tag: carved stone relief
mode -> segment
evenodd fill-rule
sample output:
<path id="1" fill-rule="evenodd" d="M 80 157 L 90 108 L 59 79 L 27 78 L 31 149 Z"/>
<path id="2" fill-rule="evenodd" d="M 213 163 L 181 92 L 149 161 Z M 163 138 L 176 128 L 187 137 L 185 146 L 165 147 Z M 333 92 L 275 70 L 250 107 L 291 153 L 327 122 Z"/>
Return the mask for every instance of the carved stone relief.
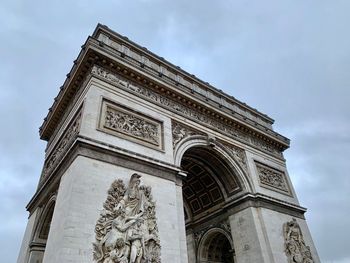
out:
<path id="1" fill-rule="evenodd" d="M 152 197 L 151 187 L 140 185 L 140 175 L 135 173 L 131 177 L 128 185 L 126 188 L 122 180 L 115 180 L 108 191 L 108 195 L 95 227 L 96 240 L 93 244 L 93 253 L 94 261 L 98 263 L 160 263 L 160 244 L 157 225 L 155 208 L 156 204 Z"/>
<path id="2" fill-rule="evenodd" d="M 295 218 L 293 218 L 292 221 L 285 223 L 283 227 L 285 243 L 285 252 L 288 258 L 289 263 L 314 263 L 312 256 L 309 246 L 306 246 L 301 229 Z"/>
<path id="3" fill-rule="evenodd" d="M 163 145 L 162 130 L 162 123 L 159 121 L 153 119 L 142 114 L 108 101 L 104 100 L 102 106 L 102 111 L 100 121 L 100 127 L 103 131 L 121 136 L 125 136 L 125 138 L 157 149 L 162 149 Z"/>
<path id="4" fill-rule="evenodd" d="M 275 156 L 281 158 L 283 153 L 275 146 L 257 137 L 234 126 L 224 122 L 214 116 L 205 113 L 199 109 L 188 105 L 176 100 L 176 99 L 161 94 L 143 86 L 134 83 L 104 69 L 98 66 L 94 65 L 91 72 L 92 74 L 102 78 L 124 89 L 132 92 L 136 94 L 161 105 L 185 117 L 209 126 L 214 129 L 226 134 L 231 137 L 244 143 L 250 145 Z"/>
<path id="5" fill-rule="evenodd" d="M 236 161 L 237 161 L 241 168 L 248 174 L 248 171 L 247 158 L 244 150 L 236 146 L 232 145 L 225 144 L 224 146 L 228 151 L 234 159 Z"/>
<path id="6" fill-rule="evenodd" d="M 286 176 L 284 172 L 273 168 L 263 164 L 256 162 L 255 162 L 258 173 L 259 180 L 261 186 L 266 187 L 279 192 L 291 195 L 290 189 L 286 179 Z"/>
<path id="7" fill-rule="evenodd" d="M 67 129 L 63 134 L 60 140 L 54 148 L 52 152 L 49 156 L 45 161 L 40 181 L 41 184 L 49 174 L 62 158 L 63 156 L 78 134 L 81 120 L 81 109 L 76 115 L 75 117 Z"/>
<path id="8" fill-rule="evenodd" d="M 175 148 L 178 144 L 180 142 L 184 139 L 190 136 L 194 135 L 205 134 L 199 132 L 184 125 L 174 121 L 172 121 L 172 126 L 173 142 L 173 146 L 174 150 Z"/>

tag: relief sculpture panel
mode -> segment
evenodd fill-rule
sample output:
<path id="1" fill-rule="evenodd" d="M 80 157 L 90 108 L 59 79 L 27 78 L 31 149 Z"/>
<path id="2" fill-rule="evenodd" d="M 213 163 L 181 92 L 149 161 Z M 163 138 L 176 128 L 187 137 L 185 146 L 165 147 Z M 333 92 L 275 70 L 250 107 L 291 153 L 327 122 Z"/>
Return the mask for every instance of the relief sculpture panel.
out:
<path id="1" fill-rule="evenodd" d="M 286 194 L 291 195 L 291 192 L 289 186 L 287 182 L 286 176 L 284 172 L 268 166 L 264 164 L 256 162 L 255 162 L 257 170 L 260 183 L 260 185 L 266 188 L 268 188 L 275 191 Z"/>
<path id="2" fill-rule="evenodd" d="M 136 173 L 131 176 L 128 186 L 126 188 L 122 180 L 115 180 L 108 191 L 108 195 L 95 227 L 96 241 L 93 245 L 93 253 L 94 261 L 98 263 L 160 263 L 160 244 L 156 219 L 155 204 L 152 197 L 152 189 L 148 186 L 140 185 L 140 175 Z"/>
<path id="3" fill-rule="evenodd" d="M 306 245 L 299 225 L 294 217 L 293 220 L 288 222 L 284 224 L 285 249 L 285 251 L 288 257 L 288 263 L 312 263 L 314 262 L 311 254 L 310 247 Z"/>
<path id="4" fill-rule="evenodd" d="M 158 149 L 163 149 L 163 134 L 162 130 L 163 130 L 162 122 L 156 120 L 143 114 L 137 112 L 133 110 L 114 103 L 103 99 L 102 110 L 100 120 L 100 124 L 99 128 L 103 131 L 144 145 L 150 147 Z"/>

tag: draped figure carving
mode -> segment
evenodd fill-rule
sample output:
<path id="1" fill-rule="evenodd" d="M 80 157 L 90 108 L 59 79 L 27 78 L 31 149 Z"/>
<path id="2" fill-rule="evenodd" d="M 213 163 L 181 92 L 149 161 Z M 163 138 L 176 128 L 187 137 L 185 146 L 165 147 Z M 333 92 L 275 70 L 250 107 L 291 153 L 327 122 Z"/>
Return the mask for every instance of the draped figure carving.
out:
<path id="1" fill-rule="evenodd" d="M 96 240 L 93 244 L 93 256 L 96 263 L 160 263 L 160 244 L 158 234 L 158 229 L 156 219 L 155 204 L 151 193 L 152 189 L 148 186 L 141 185 L 140 175 L 135 173 L 131 176 L 127 189 L 122 180 L 115 180 L 108 191 L 108 195 L 95 227 Z"/>
<path id="2" fill-rule="evenodd" d="M 293 220 L 288 222 L 284 224 L 285 249 L 289 262 L 290 263 L 312 263 L 314 262 L 311 254 L 310 247 L 306 245 L 299 225 L 294 217 Z"/>

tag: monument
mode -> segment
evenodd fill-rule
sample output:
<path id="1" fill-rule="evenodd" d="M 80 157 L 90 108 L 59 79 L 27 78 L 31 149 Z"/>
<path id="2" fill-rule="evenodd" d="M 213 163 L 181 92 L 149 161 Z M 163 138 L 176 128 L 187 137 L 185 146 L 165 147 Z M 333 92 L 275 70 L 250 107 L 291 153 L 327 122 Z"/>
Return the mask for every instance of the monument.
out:
<path id="1" fill-rule="evenodd" d="M 300 206 L 287 172 L 283 151 L 289 147 L 289 140 L 273 130 L 271 118 L 202 81 L 162 58 L 102 25 L 98 25 L 92 36 L 87 39 L 40 129 L 40 138 L 47 141 L 45 161 L 36 192 L 27 206 L 29 217 L 17 263 L 51 263 L 74 262 L 121 263 L 183 263 L 226 262 L 245 263 L 258 262 L 291 263 L 320 262 L 304 217 L 306 209 Z"/>

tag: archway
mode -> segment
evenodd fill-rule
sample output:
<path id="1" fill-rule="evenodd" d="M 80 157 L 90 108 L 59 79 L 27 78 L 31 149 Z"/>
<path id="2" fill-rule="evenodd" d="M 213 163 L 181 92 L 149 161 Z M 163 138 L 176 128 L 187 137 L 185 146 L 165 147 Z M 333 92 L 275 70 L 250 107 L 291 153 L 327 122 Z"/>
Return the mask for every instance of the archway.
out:
<path id="1" fill-rule="evenodd" d="M 207 231 L 202 238 L 199 244 L 198 253 L 198 263 L 231 263 L 235 262 L 235 256 L 232 241 L 228 233 L 218 228 L 214 228 Z"/>
<path id="2" fill-rule="evenodd" d="M 242 190 L 242 186 L 235 171 L 230 165 L 227 160 L 211 147 L 204 145 L 192 147 L 186 150 L 181 159 L 181 167 L 187 173 L 187 177 L 183 179 L 183 194 L 187 239 L 189 262 L 233 262 L 233 245 L 230 230 L 226 231 L 218 227 L 228 221 L 226 212 L 223 208 L 226 200 Z M 203 233 L 207 231 L 211 234 L 206 235 L 204 240 Z M 217 230 L 212 232 L 213 227 Z"/>

